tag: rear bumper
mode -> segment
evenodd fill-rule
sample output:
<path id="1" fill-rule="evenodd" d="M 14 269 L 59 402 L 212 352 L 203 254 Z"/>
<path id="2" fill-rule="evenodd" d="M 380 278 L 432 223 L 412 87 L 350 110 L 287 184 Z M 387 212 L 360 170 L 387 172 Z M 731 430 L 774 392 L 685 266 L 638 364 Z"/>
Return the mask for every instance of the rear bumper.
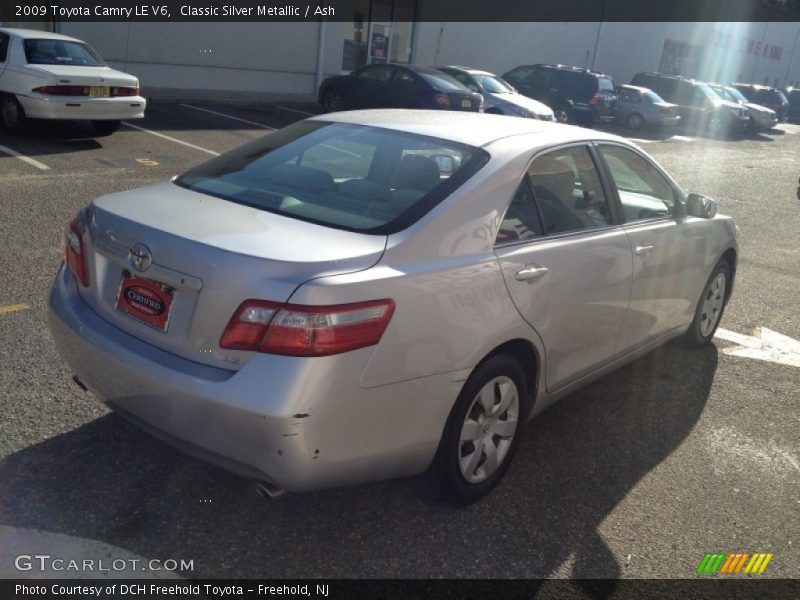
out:
<path id="1" fill-rule="evenodd" d="M 137 96 L 110 98 L 95 98 L 63 96 L 59 97 L 29 96 L 19 95 L 17 97 L 23 108 L 27 117 L 40 119 L 87 120 L 119 120 L 143 118 L 146 105 L 145 97 Z"/>
<path id="2" fill-rule="evenodd" d="M 656 117 L 654 121 L 657 126 L 662 127 L 675 127 L 681 120 L 681 116 L 666 117 Z"/>
<path id="3" fill-rule="evenodd" d="M 373 350 L 369 348 L 330 357 L 311 359 L 257 354 L 237 372 L 198 364 L 157 349 L 118 329 L 97 315 L 79 296 L 73 275 L 62 266 L 51 291 L 49 321 L 57 349 L 83 384 L 116 411 L 156 436 L 195 456 L 246 477 L 261 479 L 287 491 L 298 492 L 415 474 L 425 470 L 435 454 L 444 424 L 461 386 L 448 373 L 371 389 L 360 388 L 358 380 Z"/>

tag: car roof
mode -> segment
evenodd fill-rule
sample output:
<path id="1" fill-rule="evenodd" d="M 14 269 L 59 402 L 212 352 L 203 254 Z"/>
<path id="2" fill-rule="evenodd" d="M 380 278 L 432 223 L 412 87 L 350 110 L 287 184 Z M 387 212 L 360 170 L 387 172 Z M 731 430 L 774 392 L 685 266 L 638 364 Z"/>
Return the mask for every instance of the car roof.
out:
<path id="1" fill-rule="evenodd" d="M 422 65 L 410 64 L 402 64 L 390 63 L 390 65 L 396 67 L 400 68 L 404 68 L 416 73 L 420 73 L 441 76 L 442 72 L 437 68 Z"/>
<path id="2" fill-rule="evenodd" d="M 0 32 L 26 39 L 55 39 L 68 41 L 83 42 L 75 38 L 60 34 L 46 31 L 30 29 L 24 29 L 12 28 L 0 28 Z"/>
<path id="3" fill-rule="evenodd" d="M 627 89 L 637 91 L 641 93 L 646 93 L 644 92 L 652 91 L 651 89 L 643 86 L 639 86 L 627 84 L 623 84 L 619 86 L 622 89 Z"/>
<path id="4" fill-rule="evenodd" d="M 392 109 L 375 109 L 340 112 L 314 116 L 312 120 L 363 125 L 383 128 L 439 138 L 473 146 L 481 147 L 506 137 L 541 133 L 543 145 L 550 142 L 565 143 L 571 141 L 596 140 L 609 140 L 626 142 L 623 138 L 604 132 L 532 119 L 480 113 L 452 111 Z"/>
<path id="5" fill-rule="evenodd" d="M 441 67 L 435 67 L 441 69 L 450 69 L 462 71 L 471 74 L 489 75 L 491 76 L 495 75 L 493 73 L 483 70 L 469 67 L 452 65 L 446 65 Z"/>

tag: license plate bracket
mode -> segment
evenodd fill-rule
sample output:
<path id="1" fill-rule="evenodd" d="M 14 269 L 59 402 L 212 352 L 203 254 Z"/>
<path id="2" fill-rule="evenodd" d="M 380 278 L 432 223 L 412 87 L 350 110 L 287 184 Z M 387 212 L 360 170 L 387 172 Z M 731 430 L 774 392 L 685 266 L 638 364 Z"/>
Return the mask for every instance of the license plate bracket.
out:
<path id="1" fill-rule="evenodd" d="M 461 100 L 461 107 L 464 108 L 471 108 L 472 106 L 472 102 L 469 100 Z"/>
<path id="2" fill-rule="evenodd" d="M 173 302 L 174 289 L 158 282 L 148 279 L 138 277 L 126 270 L 122 274 L 121 282 L 117 294 L 115 307 L 117 311 L 136 321 L 161 333 L 167 333 Z"/>

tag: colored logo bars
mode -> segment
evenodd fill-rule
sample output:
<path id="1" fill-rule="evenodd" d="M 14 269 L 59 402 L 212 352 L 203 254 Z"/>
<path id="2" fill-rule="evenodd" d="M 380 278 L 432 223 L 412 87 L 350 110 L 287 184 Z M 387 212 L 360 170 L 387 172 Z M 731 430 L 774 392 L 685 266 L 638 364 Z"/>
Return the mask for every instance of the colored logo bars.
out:
<path id="1" fill-rule="evenodd" d="M 699 574 L 737 574 L 741 573 L 750 574 L 762 574 L 773 557 L 773 553 L 744 553 L 716 553 L 712 554 L 706 553 L 696 571 Z"/>

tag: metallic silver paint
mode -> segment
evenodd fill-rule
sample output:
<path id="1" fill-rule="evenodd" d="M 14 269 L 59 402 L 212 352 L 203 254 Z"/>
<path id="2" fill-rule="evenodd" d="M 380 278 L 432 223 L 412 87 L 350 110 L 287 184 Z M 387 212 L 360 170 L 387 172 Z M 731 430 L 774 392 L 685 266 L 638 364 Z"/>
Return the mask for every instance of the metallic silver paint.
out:
<path id="1" fill-rule="evenodd" d="M 541 152 L 566 143 L 617 143 L 648 156 L 624 139 L 590 130 L 503 116 L 380 110 L 351 112 L 318 117 L 412 131 L 482 146 L 491 156 L 486 166 L 411 227 L 387 237 L 343 232 L 267 213 L 165 184 L 95 200 L 84 244 L 90 259 L 91 288 L 81 288 L 67 269 L 61 268 L 50 296 L 51 329 L 60 353 L 89 389 L 143 427 L 198 456 L 291 492 L 420 473 L 431 463 L 452 407 L 470 373 L 492 350 L 514 339 L 528 345 L 543 375 L 531 387 L 534 416 L 558 399 L 687 330 L 708 277 L 724 252 L 737 246 L 730 217 L 665 219 L 495 247 L 494 240 L 503 215 L 531 160 Z M 379 345 L 328 357 L 303 358 L 221 350 L 217 342 L 237 304 L 250 297 L 314 305 L 393 298 L 397 309 Z M 139 241 L 153 250 L 154 262 L 146 275 L 175 287 L 173 319 L 167 335 L 145 328 L 113 311 L 113 295 L 131 243 Z M 548 268 L 541 277 L 518 280 L 519 271 Z M 654 250 L 636 255 L 635 246 L 651 246 Z"/>

